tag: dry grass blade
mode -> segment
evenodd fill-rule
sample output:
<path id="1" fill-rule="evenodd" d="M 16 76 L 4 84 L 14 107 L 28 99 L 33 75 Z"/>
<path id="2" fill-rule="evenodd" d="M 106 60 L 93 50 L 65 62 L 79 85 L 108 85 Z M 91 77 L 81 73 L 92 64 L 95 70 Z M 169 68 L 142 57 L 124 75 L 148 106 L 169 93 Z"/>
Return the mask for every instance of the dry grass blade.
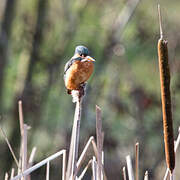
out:
<path id="1" fill-rule="evenodd" d="M 12 155 L 14 159 L 17 166 L 18 167 L 19 167 L 17 159 L 13 150 L 7 137 L 5 132 L 4 131 L 0 125 L 0 130 L 2 134 L 2 135 L 5 140 Z"/>
<path id="2" fill-rule="evenodd" d="M 138 141 L 135 145 L 135 171 L 136 173 L 135 172 L 136 176 L 136 180 L 139 180 L 139 144 Z"/>
<path id="3" fill-rule="evenodd" d="M 98 152 L 97 161 L 98 169 L 97 167 L 98 171 L 97 173 L 98 175 L 98 180 L 101 180 L 102 164 L 102 147 L 103 141 L 102 128 L 102 124 L 101 111 L 100 106 L 99 108 L 96 104 L 96 128 L 97 144 L 97 148 Z"/>
<path id="4" fill-rule="evenodd" d="M 126 174 L 126 169 L 124 165 L 123 170 L 123 180 L 126 180 L 127 179 Z"/>
<path id="5" fill-rule="evenodd" d="M 49 172 L 50 166 L 50 162 L 48 160 L 46 167 L 46 180 L 49 180 Z"/>
<path id="6" fill-rule="evenodd" d="M 85 167 L 82 172 L 78 178 L 78 180 L 81 180 L 84 176 L 87 170 L 92 163 L 92 158 Z"/>
<path id="7" fill-rule="evenodd" d="M 148 180 L 149 179 L 148 176 L 148 171 L 146 171 L 144 176 L 144 180 Z"/>
<path id="8" fill-rule="evenodd" d="M 172 174 L 174 167 L 175 169 L 175 160 L 174 145 L 173 126 L 172 114 L 171 107 L 171 101 L 170 82 L 170 73 L 168 59 L 168 52 L 167 41 L 162 38 L 164 37 L 162 37 L 159 39 L 158 44 L 158 49 L 159 69 L 160 73 L 161 93 L 162 106 L 163 120 L 164 138 L 165 148 L 166 162 L 167 166 L 171 172 Z M 158 6 L 159 14 L 160 16 L 160 6 Z M 162 25 L 159 26 L 161 27 L 160 29 L 162 30 Z M 162 36 L 162 32 L 161 33 L 160 31 L 161 36 Z M 161 20 L 161 17 L 159 19 Z M 161 25 L 161 21 L 160 20 L 160 22 Z"/>
<path id="9" fill-rule="evenodd" d="M 12 180 L 16 180 L 23 177 L 23 176 L 27 176 L 28 175 L 32 172 L 44 165 L 49 161 L 49 162 L 54 159 L 55 159 L 60 156 L 63 155 L 63 154 L 65 150 L 62 150 L 52 155 L 47 158 L 36 164 L 30 168 L 27 169 L 19 175 L 18 175 L 11 179 Z"/>
<path id="10" fill-rule="evenodd" d="M 133 171 L 131 158 L 129 154 L 127 157 L 126 155 L 127 168 L 128 172 L 129 180 L 134 180 L 134 175 Z"/>
<path id="11" fill-rule="evenodd" d="M 180 126 L 179 128 L 178 132 L 179 130 L 177 139 L 175 143 L 175 149 L 174 147 L 175 151 L 174 149 L 175 153 L 176 153 L 180 143 Z M 165 175 L 163 179 L 164 180 L 166 180 L 168 176 L 168 173 L 169 171 L 167 167 Z"/>

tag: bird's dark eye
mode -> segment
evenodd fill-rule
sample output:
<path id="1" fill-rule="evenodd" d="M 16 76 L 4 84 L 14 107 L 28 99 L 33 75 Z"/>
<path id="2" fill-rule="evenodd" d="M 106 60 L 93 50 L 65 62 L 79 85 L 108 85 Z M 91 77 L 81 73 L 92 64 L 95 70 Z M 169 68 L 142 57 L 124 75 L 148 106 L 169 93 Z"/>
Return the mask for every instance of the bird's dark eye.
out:
<path id="1" fill-rule="evenodd" d="M 81 57 L 83 54 L 80 54 Z"/>
<path id="2" fill-rule="evenodd" d="M 84 54 L 84 58 L 85 57 L 88 55 Z"/>

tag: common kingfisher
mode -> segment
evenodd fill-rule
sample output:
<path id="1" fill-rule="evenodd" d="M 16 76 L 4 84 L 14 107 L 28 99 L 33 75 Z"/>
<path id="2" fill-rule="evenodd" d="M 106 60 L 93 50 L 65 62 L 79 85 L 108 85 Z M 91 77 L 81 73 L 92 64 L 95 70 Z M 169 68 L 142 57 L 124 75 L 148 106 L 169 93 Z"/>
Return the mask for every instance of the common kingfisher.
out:
<path id="1" fill-rule="evenodd" d="M 75 48 L 75 52 L 74 55 L 66 64 L 64 70 L 64 78 L 65 86 L 67 90 L 67 93 L 70 94 L 72 90 L 77 90 L 81 91 L 82 89 L 83 93 L 84 93 L 83 89 L 86 82 L 90 77 L 93 72 L 94 66 L 94 62 L 95 60 L 91 57 L 89 55 L 89 51 L 87 47 L 83 46 L 78 46 Z"/>

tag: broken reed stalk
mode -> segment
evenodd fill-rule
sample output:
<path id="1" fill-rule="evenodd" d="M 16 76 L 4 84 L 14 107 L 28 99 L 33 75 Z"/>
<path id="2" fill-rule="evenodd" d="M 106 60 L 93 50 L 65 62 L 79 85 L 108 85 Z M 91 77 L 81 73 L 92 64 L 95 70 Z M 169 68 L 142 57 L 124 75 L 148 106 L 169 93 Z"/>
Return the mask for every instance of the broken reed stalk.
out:
<path id="1" fill-rule="evenodd" d="M 133 171 L 131 158 L 129 154 L 127 157 L 126 155 L 127 168 L 128 172 L 129 180 L 134 180 L 134 175 Z"/>
<path id="2" fill-rule="evenodd" d="M 13 167 L 11 170 L 11 174 L 10 178 L 11 180 L 14 176 L 15 169 Z"/>
<path id="3" fill-rule="evenodd" d="M 24 177 L 22 176 L 26 176 L 28 175 L 32 172 L 44 165 L 47 164 L 48 160 L 49 162 L 54 159 L 55 159 L 60 156 L 64 154 L 63 153 L 67 150 L 65 150 L 64 149 L 52 155 L 47 158 L 36 164 L 30 168 L 26 169 L 25 171 L 11 179 L 12 180 L 19 180 L 17 179 Z"/>
<path id="4" fill-rule="evenodd" d="M 49 180 L 49 172 L 50 166 L 50 162 L 48 161 L 46 165 L 46 180 Z"/>
<path id="5" fill-rule="evenodd" d="M 72 91 L 73 102 L 76 102 L 76 106 L 75 110 L 73 126 L 71 138 L 69 154 L 68 161 L 66 176 L 66 179 L 69 180 L 70 176 L 72 179 L 76 170 L 76 166 L 78 155 L 79 136 L 80 129 L 81 111 L 82 105 L 82 101 L 83 97 L 79 97 L 80 93 L 79 91 Z"/>
<path id="6" fill-rule="evenodd" d="M 33 148 L 30 155 L 28 162 L 27 167 L 28 168 L 32 167 L 34 159 L 35 154 L 37 149 L 38 148 L 34 147 Z M 27 178 L 29 180 L 31 180 L 31 176 L 29 174 Z"/>
<path id="7" fill-rule="evenodd" d="M 138 141 L 135 145 L 135 170 L 136 180 L 139 180 L 139 145 Z"/>
<path id="8" fill-rule="evenodd" d="M 123 180 L 126 180 L 127 179 L 126 174 L 126 169 L 124 165 L 123 170 Z"/>
<path id="9" fill-rule="evenodd" d="M 84 176 L 87 170 L 92 163 L 92 159 L 90 160 L 89 160 L 88 164 L 87 164 L 78 178 L 78 180 L 81 180 Z"/>
<path id="10" fill-rule="evenodd" d="M 8 180 L 8 176 L 9 177 L 7 172 L 6 171 L 4 180 Z"/>
<path id="11" fill-rule="evenodd" d="M 28 127 L 25 123 L 23 127 L 24 128 L 23 132 L 22 143 L 22 171 L 25 171 L 27 168 L 27 131 Z M 22 180 L 26 180 L 26 176 L 25 175 L 23 179 L 22 177 Z"/>
<path id="12" fill-rule="evenodd" d="M 175 148 L 174 149 L 175 153 L 176 153 L 180 143 L 180 127 L 179 127 L 177 140 L 176 140 L 175 144 Z M 168 171 L 169 173 L 168 169 L 167 167 L 166 172 L 164 176 L 163 180 L 166 180 L 168 176 Z"/>
<path id="13" fill-rule="evenodd" d="M 97 145 L 98 154 L 97 159 L 97 166 L 98 164 L 97 170 L 97 174 L 98 180 L 99 180 L 103 179 L 101 178 L 102 168 L 102 150 L 103 140 L 102 125 L 101 111 L 100 106 L 99 108 L 96 104 L 96 129 Z"/>
<path id="14" fill-rule="evenodd" d="M 28 168 L 32 166 L 34 159 L 35 154 L 37 149 L 38 148 L 34 147 L 33 148 L 30 155 L 28 163 Z"/>
<path id="15" fill-rule="evenodd" d="M 65 180 L 66 176 L 66 150 L 64 150 L 63 155 L 63 159 L 62 160 L 63 164 L 62 171 L 62 180 Z"/>
<path id="16" fill-rule="evenodd" d="M 97 164 L 95 156 L 93 156 L 92 163 L 92 178 L 93 180 L 97 180 L 98 179 L 97 176 Z"/>
<path id="17" fill-rule="evenodd" d="M 168 52 L 167 41 L 163 39 L 163 35 L 162 28 L 160 10 L 160 6 L 158 5 L 159 20 L 160 26 L 160 36 L 161 36 L 158 42 L 158 49 L 159 69 L 160 73 L 161 93 L 162 106 L 163 118 L 163 125 L 164 133 L 165 151 L 167 167 L 169 168 L 170 172 L 171 173 L 172 173 L 174 168 L 175 168 L 175 159 L 174 146 L 173 127 L 172 117 L 171 104 L 170 82 L 170 73 L 168 59 Z"/>
<path id="18" fill-rule="evenodd" d="M 144 176 L 144 180 L 148 180 L 149 179 L 148 176 L 148 171 L 146 171 Z"/>

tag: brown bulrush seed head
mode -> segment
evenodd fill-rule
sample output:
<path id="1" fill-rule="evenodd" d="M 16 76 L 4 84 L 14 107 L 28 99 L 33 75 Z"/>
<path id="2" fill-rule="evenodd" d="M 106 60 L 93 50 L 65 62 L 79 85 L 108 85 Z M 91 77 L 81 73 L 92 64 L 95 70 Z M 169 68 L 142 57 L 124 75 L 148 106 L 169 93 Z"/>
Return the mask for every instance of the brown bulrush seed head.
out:
<path id="1" fill-rule="evenodd" d="M 160 73 L 161 91 L 162 105 L 163 119 L 164 137 L 165 147 L 166 161 L 167 165 L 171 172 L 172 173 L 175 166 L 175 159 L 174 146 L 173 127 L 172 116 L 171 107 L 171 103 L 170 84 L 170 73 L 168 61 L 168 52 L 167 41 L 162 38 L 160 38 L 158 42 L 158 47 L 159 67 Z"/>

